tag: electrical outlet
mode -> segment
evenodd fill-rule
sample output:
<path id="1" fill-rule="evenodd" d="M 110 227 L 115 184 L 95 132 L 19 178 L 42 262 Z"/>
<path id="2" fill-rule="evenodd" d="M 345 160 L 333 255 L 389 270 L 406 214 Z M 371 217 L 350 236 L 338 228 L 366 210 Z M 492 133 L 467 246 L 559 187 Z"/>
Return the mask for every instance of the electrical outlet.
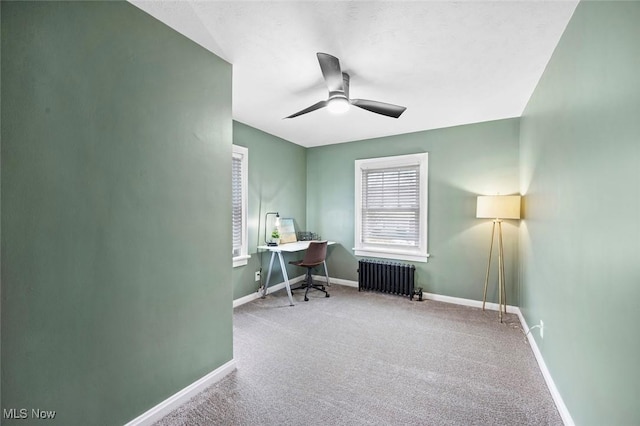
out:
<path id="1" fill-rule="evenodd" d="M 541 319 L 540 321 L 540 336 L 543 340 L 544 336 L 544 323 Z"/>
<path id="2" fill-rule="evenodd" d="M 260 281 L 261 277 L 261 273 L 260 271 L 256 271 L 255 274 L 255 280 L 256 282 Z"/>

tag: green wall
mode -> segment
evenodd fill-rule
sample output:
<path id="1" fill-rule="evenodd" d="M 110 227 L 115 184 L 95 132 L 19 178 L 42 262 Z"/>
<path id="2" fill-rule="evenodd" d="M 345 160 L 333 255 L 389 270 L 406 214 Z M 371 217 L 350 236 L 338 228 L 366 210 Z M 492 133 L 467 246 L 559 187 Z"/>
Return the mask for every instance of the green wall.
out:
<path id="1" fill-rule="evenodd" d="M 232 320 L 230 203 L 231 113 L 231 66 L 128 3 L 119 2 L 2 2 L 2 145 L 1 149 L 2 217 L 2 408 L 35 408 L 58 411 L 52 425 L 123 424 L 232 359 Z M 25 421 L 4 421 L 8 425 Z"/>
<path id="2" fill-rule="evenodd" d="M 640 25 L 640 2 L 580 2 L 522 117 L 308 149 L 231 120 L 231 66 L 125 2 L 2 2 L 0 8 L 2 40 L 0 135 L 1 274 L 1 408 L 38 408 L 57 411 L 55 424 L 120 424 L 128 421 L 232 358 L 231 300 L 255 292 L 254 272 L 263 266 L 265 278 L 269 256 L 255 253 L 264 233 L 264 213 L 271 210 L 296 219 L 297 229 L 313 231 L 340 244 L 330 248 L 329 269 L 332 277 L 356 281 L 357 258 L 353 255 L 354 159 L 429 151 L 429 263 L 416 263 L 418 284 L 431 293 L 481 300 L 491 221 L 475 219 L 475 195 L 525 193 L 525 220 L 505 223 L 508 303 L 520 306 L 530 326 L 545 321 L 545 339 L 534 334 L 555 382 L 577 425 L 639 424 L 640 343 L 632 329 L 639 320 L 640 276 L 633 256 L 640 251 L 640 143 Z M 230 189 L 230 160 L 232 142 L 249 148 L 249 264 L 231 270 L 230 244 Z M 488 299 L 496 301 L 495 284 Z"/>
<path id="3" fill-rule="evenodd" d="M 277 211 L 283 217 L 295 219 L 296 230 L 306 230 L 306 148 L 300 146 L 241 123 L 233 121 L 233 143 L 249 149 L 248 225 L 249 252 L 251 256 L 247 265 L 233 268 L 233 291 L 234 299 L 253 293 L 259 288 L 260 283 L 255 282 L 255 272 L 260 269 L 262 260 L 263 277 L 262 282 L 266 281 L 270 257 L 270 253 L 257 253 L 256 246 L 264 244 L 264 229 L 265 213 Z M 270 285 L 284 281 L 277 259 L 274 263 L 274 274 L 271 278 Z M 297 267 L 288 265 L 287 269 L 290 279 L 305 272 Z M 297 255 L 285 255 L 287 260 L 297 258 Z M 274 218 L 270 215 L 270 222 Z"/>
<path id="4" fill-rule="evenodd" d="M 521 185 L 526 197 L 526 218 L 521 225 L 522 287 L 521 308 L 530 326 L 544 320 L 544 339 L 534 334 L 549 370 L 576 424 L 583 425 L 640 425 L 640 367 L 640 340 L 634 326 L 640 322 L 640 271 L 637 258 L 640 248 L 640 95 L 640 2 L 580 2 L 524 112 L 521 124 Z"/>
<path id="5" fill-rule="evenodd" d="M 354 160 L 422 152 L 429 152 L 428 215 L 428 249 L 430 256 L 428 263 L 415 263 L 417 284 L 427 292 L 450 296 L 481 300 L 487 264 L 492 222 L 475 218 L 476 196 L 482 194 L 512 194 L 518 192 L 519 173 L 518 156 L 519 119 L 509 119 L 348 143 L 312 148 L 307 152 L 307 222 L 310 230 L 320 233 L 323 238 L 337 241 L 340 245 L 332 248 L 327 262 L 331 277 L 357 281 L 357 258 L 353 255 L 354 239 Z M 508 303 L 518 305 L 517 270 L 517 222 L 505 221 L 504 228 Z M 488 293 L 488 300 L 497 301 L 497 284 Z M 497 283 L 497 277 L 493 275 L 491 283 Z M 497 271 L 497 263 L 493 264 L 493 271 Z"/>

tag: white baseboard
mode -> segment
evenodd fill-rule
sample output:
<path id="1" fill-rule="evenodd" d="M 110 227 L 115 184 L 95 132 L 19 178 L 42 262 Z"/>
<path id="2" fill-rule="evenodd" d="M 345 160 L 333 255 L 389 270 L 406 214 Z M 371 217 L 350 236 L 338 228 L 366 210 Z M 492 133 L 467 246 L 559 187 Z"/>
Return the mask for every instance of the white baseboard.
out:
<path id="1" fill-rule="evenodd" d="M 156 422 L 181 405 L 185 403 L 194 396 L 208 387 L 214 384 L 236 369 L 236 362 L 232 359 L 226 363 L 196 381 L 129 422 L 124 426 L 144 426 L 151 425 Z"/>
<path id="2" fill-rule="evenodd" d="M 535 339 L 533 338 L 532 333 L 528 333 L 527 336 L 528 341 L 533 351 L 545 381 L 554 401 L 565 426 L 576 426 L 567 407 L 564 402 L 556 386 L 548 369 Z M 516 312 L 520 320 L 523 330 L 528 331 L 529 327 L 519 308 Z"/>
<path id="3" fill-rule="evenodd" d="M 460 305 L 474 307 L 482 308 L 482 301 L 478 301 L 474 300 L 441 295 L 423 292 L 423 298 L 431 300 L 438 301 Z M 356 281 L 348 280 L 330 277 L 331 284 L 336 284 L 351 287 L 358 288 L 360 284 Z M 485 309 L 497 311 L 499 305 L 495 303 L 485 303 Z M 313 279 L 322 282 L 326 282 L 326 277 L 322 275 L 313 275 Z M 516 313 L 518 308 L 510 305 L 507 305 L 506 309 L 508 313 Z"/>
<path id="4" fill-rule="evenodd" d="M 430 300 L 437 301 L 459 305 L 480 308 L 482 308 L 482 301 L 441 295 L 423 292 L 423 297 Z M 485 309 L 496 311 L 500 310 L 499 309 L 499 305 L 497 303 L 493 303 L 487 302 L 485 305 Z M 506 313 L 515 313 L 518 309 L 517 307 L 510 305 L 506 305 Z"/>
<path id="5" fill-rule="evenodd" d="M 260 290 L 240 298 L 233 300 L 233 306 L 234 308 L 257 299 L 262 297 L 262 291 Z M 271 293 L 285 288 L 285 281 L 277 284 L 267 287 L 267 294 L 271 294 Z M 296 277 L 289 280 L 291 285 L 296 284 L 304 280 L 305 275 L 301 275 Z"/>
<path id="6" fill-rule="evenodd" d="M 330 284 L 337 284 L 339 285 L 351 287 L 358 288 L 359 286 L 357 281 L 354 281 L 330 277 Z M 326 277 L 323 275 L 313 275 L 312 278 L 317 281 L 326 282 Z"/>
<path id="7" fill-rule="evenodd" d="M 482 301 L 478 301 L 474 300 L 441 295 L 423 292 L 423 298 L 431 300 L 466 306 L 482 308 Z M 348 280 L 330 277 L 331 284 L 336 284 L 351 287 L 358 288 L 360 284 L 356 281 Z M 495 303 L 485 303 L 485 309 L 493 310 L 497 311 L 499 305 Z M 326 277 L 322 275 L 313 275 L 313 279 L 319 281 L 326 282 Z M 510 305 L 507 305 L 506 309 L 508 313 L 515 313 L 518 308 Z"/>

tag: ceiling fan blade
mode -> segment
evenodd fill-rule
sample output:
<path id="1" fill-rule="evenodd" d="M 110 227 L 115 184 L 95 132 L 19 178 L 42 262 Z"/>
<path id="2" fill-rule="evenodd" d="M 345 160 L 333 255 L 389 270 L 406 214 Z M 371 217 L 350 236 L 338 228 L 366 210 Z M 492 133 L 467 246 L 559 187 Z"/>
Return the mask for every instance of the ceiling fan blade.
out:
<path id="1" fill-rule="evenodd" d="M 362 99 L 350 99 L 351 104 L 366 110 L 379 114 L 395 118 L 398 118 L 406 109 L 406 107 L 395 105 L 377 101 Z"/>
<path id="2" fill-rule="evenodd" d="M 302 110 L 284 118 L 293 118 L 313 111 L 324 107 L 327 105 L 327 101 L 320 101 L 315 104 Z"/>
<path id="3" fill-rule="evenodd" d="M 338 58 L 335 57 L 329 54 L 318 52 L 317 55 L 324 79 L 327 85 L 329 92 L 344 92 L 343 80 L 343 76 Z"/>

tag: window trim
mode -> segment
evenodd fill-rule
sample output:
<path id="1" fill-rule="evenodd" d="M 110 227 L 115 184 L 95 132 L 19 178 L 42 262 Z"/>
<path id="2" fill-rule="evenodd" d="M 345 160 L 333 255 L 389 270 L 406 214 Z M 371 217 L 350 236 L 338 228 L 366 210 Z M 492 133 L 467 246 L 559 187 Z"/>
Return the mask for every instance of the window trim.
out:
<path id="1" fill-rule="evenodd" d="M 355 160 L 355 244 L 354 251 L 356 256 L 362 256 L 418 262 L 427 262 L 429 256 L 427 248 L 428 222 L 428 153 L 422 153 L 385 157 Z M 419 165 L 420 173 L 419 181 L 420 189 L 419 239 L 417 248 L 412 249 L 380 244 L 369 244 L 362 242 L 362 170 L 412 166 Z"/>
<path id="2" fill-rule="evenodd" d="M 241 190 L 242 198 L 242 243 L 239 256 L 233 256 L 233 268 L 237 267 L 247 265 L 248 260 L 251 256 L 248 253 L 248 224 L 247 220 L 248 212 L 248 148 L 236 145 L 232 145 L 232 158 L 240 158 L 241 162 L 241 180 L 242 186 Z M 232 239 L 232 254 L 233 252 L 233 237 Z"/>

